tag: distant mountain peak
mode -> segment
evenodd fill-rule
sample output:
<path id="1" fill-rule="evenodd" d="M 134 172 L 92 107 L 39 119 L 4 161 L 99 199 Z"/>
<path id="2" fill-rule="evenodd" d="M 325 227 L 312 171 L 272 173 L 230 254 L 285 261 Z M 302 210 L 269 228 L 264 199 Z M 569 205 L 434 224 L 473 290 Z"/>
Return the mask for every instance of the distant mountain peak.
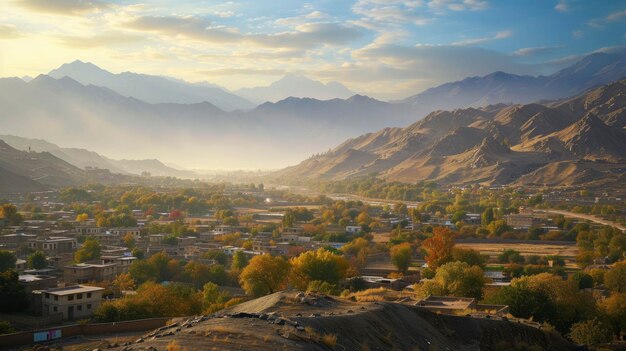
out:
<path id="1" fill-rule="evenodd" d="M 107 88 L 123 96 L 130 97 L 149 103 L 165 103 L 194 104 L 206 101 L 226 111 L 251 109 L 255 106 L 249 101 L 226 90 L 219 87 L 202 84 L 193 84 L 179 79 L 126 71 L 119 74 L 115 74 L 101 68 L 90 62 L 84 62 L 80 60 L 75 60 L 49 72 L 50 77 L 57 78 L 70 77 L 84 85 L 92 85 Z"/>
<path id="2" fill-rule="evenodd" d="M 291 96 L 303 98 L 307 97 L 319 100 L 329 100 L 337 98 L 342 99 L 347 99 L 355 94 L 342 84 L 338 82 L 333 82 L 325 83 L 315 80 L 303 75 L 293 73 L 289 73 L 268 85 L 248 88 L 242 88 L 234 92 L 260 104 L 264 102 L 277 102 L 285 99 Z"/>

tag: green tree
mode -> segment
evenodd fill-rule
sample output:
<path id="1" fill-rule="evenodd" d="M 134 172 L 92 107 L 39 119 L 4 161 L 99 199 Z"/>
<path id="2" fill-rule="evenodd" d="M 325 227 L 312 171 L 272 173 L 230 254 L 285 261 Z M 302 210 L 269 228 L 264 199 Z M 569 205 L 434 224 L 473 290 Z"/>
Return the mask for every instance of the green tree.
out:
<path id="1" fill-rule="evenodd" d="M 45 254 L 41 251 L 37 251 L 32 254 L 28 256 L 28 264 L 29 268 L 34 269 L 42 269 L 47 267 L 48 266 Z"/>
<path id="2" fill-rule="evenodd" d="M 277 257 L 267 254 L 255 256 L 251 259 L 248 265 L 244 268 L 239 277 L 240 282 L 246 293 L 255 296 L 261 296 L 273 293 L 279 290 L 284 284 L 289 272 L 289 263 L 281 257 Z"/>
<path id="3" fill-rule="evenodd" d="M 233 255 L 231 267 L 232 270 L 236 271 L 240 271 L 246 267 L 248 263 L 248 259 L 246 255 L 243 251 L 236 251 Z"/>
<path id="4" fill-rule="evenodd" d="M 487 257 L 483 255 L 481 255 L 479 251 L 471 249 L 467 249 L 459 247 L 454 247 L 452 250 L 452 261 L 457 261 L 464 262 L 471 266 L 478 266 L 484 268 Z"/>
<path id="5" fill-rule="evenodd" d="M 227 263 L 228 259 L 228 255 L 221 250 L 214 249 L 208 251 L 202 255 L 203 258 L 208 259 L 213 259 L 219 263 L 219 264 L 224 265 Z"/>
<path id="6" fill-rule="evenodd" d="M 220 291 L 219 287 L 216 283 L 209 282 L 204 285 L 202 290 L 203 294 L 203 298 L 204 302 L 208 305 L 217 304 L 222 304 L 226 302 L 231 298 L 229 293 L 225 291 Z"/>
<path id="7" fill-rule="evenodd" d="M 571 329 L 569 336 L 574 342 L 594 347 L 612 341 L 613 334 L 610 328 L 604 323 L 596 319 L 592 319 L 574 324 Z"/>
<path id="8" fill-rule="evenodd" d="M 307 251 L 291 259 L 290 263 L 292 267 L 291 272 L 291 276 L 290 283 L 301 290 L 306 290 L 311 281 L 315 281 L 326 282 L 330 284 L 338 284 L 341 279 L 345 277 L 349 267 L 348 261 L 342 256 L 335 254 L 321 248 L 316 251 Z"/>
<path id="9" fill-rule="evenodd" d="M 609 289 L 615 292 L 624 293 L 626 292 L 626 262 L 618 262 L 605 273 L 604 280 L 605 286 Z"/>
<path id="10" fill-rule="evenodd" d="M 0 272 L 4 272 L 9 270 L 14 269 L 17 261 L 17 257 L 11 252 L 4 250 L 0 250 Z"/>
<path id="11" fill-rule="evenodd" d="M 492 208 L 490 207 L 486 209 L 485 209 L 482 214 L 481 217 L 481 222 L 483 226 L 486 226 L 490 224 L 494 219 L 494 213 Z"/>
<path id="12" fill-rule="evenodd" d="M 91 260 L 99 259 L 101 255 L 101 246 L 98 240 L 92 238 L 88 238 L 79 249 L 75 252 L 74 259 L 78 263 L 85 262 Z"/>
<path id="13" fill-rule="evenodd" d="M 413 252 L 412 246 L 408 243 L 402 243 L 392 246 L 390 249 L 391 260 L 393 265 L 402 273 L 406 273 L 410 265 L 411 260 Z"/>
<path id="14" fill-rule="evenodd" d="M 0 313 L 10 313 L 24 310 L 28 305 L 28 299 L 23 285 L 19 284 L 19 275 L 15 270 L 11 269 L 0 273 Z"/>
<path id="15" fill-rule="evenodd" d="M 606 316 L 610 322 L 616 335 L 620 335 L 620 332 L 626 331 L 626 293 L 613 293 L 607 298 L 600 302 L 599 306 L 602 311 Z"/>
<path id="16" fill-rule="evenodd" d="M 518 251 L 511 249 L 506 249 L 499 255 L 498 256 L 498 262 L 501 263 L 522 263 L 524 262 L 524 258 Z"/>
<path id="17" fill-rule="evenodd" d="M 464 262 L 451 262 L 443 265 L 437 269 L 434 280 L 440 285 L 447 294 L 460 297 L 472 297 L 478 299 L 482 299 L 485 280 L 483 272 L 478 266 L 471 266 Z"/>

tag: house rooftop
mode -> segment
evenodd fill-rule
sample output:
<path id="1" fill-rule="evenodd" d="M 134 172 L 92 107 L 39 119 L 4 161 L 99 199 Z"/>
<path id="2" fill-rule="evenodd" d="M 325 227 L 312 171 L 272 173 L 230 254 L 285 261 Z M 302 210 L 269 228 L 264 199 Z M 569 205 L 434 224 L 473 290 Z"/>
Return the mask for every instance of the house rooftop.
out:
<path id="1" fill-rule="evenodd" d="M 57 288 L 53 288 L 42 291 L 45 293 L 47 293 L 60 296 L 81 293 L 86 293 L 99 291 L 103 291 L 105 289 L 100 287 L 81 285 L 74 285 L 72 286 L 63 287 Z"/>

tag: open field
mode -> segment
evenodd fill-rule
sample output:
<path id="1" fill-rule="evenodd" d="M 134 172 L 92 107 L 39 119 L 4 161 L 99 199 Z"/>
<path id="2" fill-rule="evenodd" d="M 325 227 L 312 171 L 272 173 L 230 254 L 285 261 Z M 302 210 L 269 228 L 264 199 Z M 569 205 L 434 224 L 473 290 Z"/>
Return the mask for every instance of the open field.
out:
<path id="1" fill-rule="evenodd" d="M 578 253 L 578 249 L 574 242 L 556 242 L 528 241 L 524 242 L 518 241 L 508 243 L 506 242 L 457 242 L 457 246 L 476 250 L 483 254 L 487 255 L 493 259 L 505 250 L 510 249 L 519 251 L 522 256 L 528 256 L 533 255 L 544 256 L 557 255 L 563 257 L 566 261 L 568 267 L 575 267 L 574 259 Z"/>

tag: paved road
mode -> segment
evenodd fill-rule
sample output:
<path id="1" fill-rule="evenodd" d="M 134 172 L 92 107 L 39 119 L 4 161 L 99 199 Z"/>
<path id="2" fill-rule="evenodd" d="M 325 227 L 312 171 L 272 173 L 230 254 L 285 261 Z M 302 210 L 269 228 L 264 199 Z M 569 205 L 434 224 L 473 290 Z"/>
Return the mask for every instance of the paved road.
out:
<path id="1" fill-rule="evenodd" d="M 550 209 L 545 211 L 549 213 L 560 214 L 569 217 L 578 218 L 588 220 L 597 223 L 605 225 L 610 225 L 615 227 L 623 231 L 626 231 L 626 227 L 615 222 L 606 220 L 592 215 L 582 214 L 575 213 L 561 210 Z M 542 209 L 537 211 L 543 211 Z"/>

